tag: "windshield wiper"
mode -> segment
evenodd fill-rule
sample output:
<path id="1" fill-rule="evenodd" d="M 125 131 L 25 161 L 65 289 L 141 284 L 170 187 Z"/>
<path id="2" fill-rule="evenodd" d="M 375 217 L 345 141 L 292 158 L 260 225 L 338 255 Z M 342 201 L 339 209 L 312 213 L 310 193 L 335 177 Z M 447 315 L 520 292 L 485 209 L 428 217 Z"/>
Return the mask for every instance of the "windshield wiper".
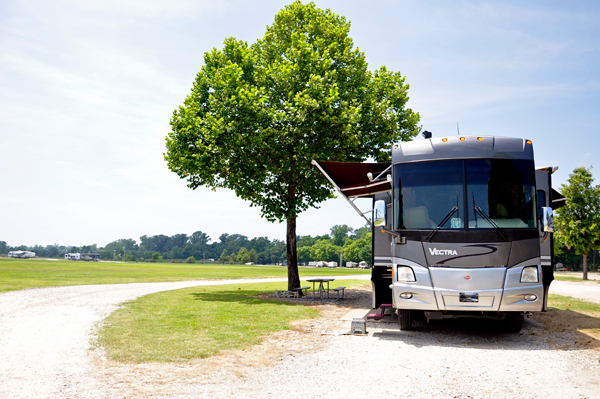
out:
<path id="1" fill-rule="evenodd" d="M 459 210 L 458 206 L 454 206 L 441 222 L 434 228 L 426 238 L 426 239 L 429 243 L 431 240 L 444 224 Z"/>
<path id="2" fill-rule="evenodd" d="M 482 209 L 482 208 L 478 206 L 474 206 L 475 216 L 477 219 L 477 213 L 494 228 L 503 239 L 505 241 L 507 241 L 507 239 L 500 229 L 498 225 L 494 222 L 494 220 L 489 217 Z"/>

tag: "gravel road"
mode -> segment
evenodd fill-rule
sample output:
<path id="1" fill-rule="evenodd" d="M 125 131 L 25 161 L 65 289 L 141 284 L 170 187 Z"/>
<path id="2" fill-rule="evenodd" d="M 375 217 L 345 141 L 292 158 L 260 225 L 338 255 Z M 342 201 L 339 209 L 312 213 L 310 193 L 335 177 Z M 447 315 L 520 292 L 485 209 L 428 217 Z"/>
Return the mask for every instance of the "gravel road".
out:
<path id="1" fill-rule="evenodd" d="M 548 328 L 535 319 L 528 319 L 521 334 L 498 333 L 495 324 L 482 321 L 446 321 L 419 325 L 415 331 L 400 332 L 393 320 L 368 323 L 369 336 L 321 335 L 322 330 L 347 330 L 350 324 L 340 318 L 353 309 L 368 306 L 370 294 L 366 292 L 350 292 L 344 303 L 318 305 L 325 316 L 318 319 L 300 322 L 291 329 L 267 338 L 263 344 L 245 350 L 180 364 L 154 364 L 126 365 L 105 360 L 100 349 L 90 351 L 90 342 L 97 324 L 121 303 L 154 292 L 203 285 L 286 280 L 282 279 L 125 284 L 31 289 L 0 294 L 0 398 L 103 398 L 132 397 L 214 398 L 228 396 L 247 398 L 281 397 L 292 398 L 369 397 L 380 396 L 422 398 L 600 398 L 600 352 L 593 348 L 598 342 L 573 330 L 562 331 Z M 600 302 L 600 284 L 586 284 L 554 281 L 551 292 Z"/>

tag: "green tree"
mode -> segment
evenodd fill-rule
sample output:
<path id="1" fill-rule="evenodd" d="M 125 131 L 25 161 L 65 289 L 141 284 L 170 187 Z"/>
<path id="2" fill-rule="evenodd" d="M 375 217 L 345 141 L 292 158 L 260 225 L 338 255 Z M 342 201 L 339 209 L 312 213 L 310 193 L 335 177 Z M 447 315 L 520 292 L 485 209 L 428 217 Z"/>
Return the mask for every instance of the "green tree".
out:
<path id="1" fill-rule="evenodd" d="M 211 240 L 209 236 L 201 231 L 196 231 L 189 237 L 188 241 L 192 244 L 200 243 L 203 244 L 208 244 Z"/>
<path id="2" fill-rule="evenodd" d="M 226 262 L 229 262 L 230 258 L 226 249 L 224 249 L 221 254 L 218 260 L 220 262 L 223 264 Z"/>
<path id="3" fill-rule="evenodd" d="M 258 259 L 257 255 L 257 251 L 253 248 L 248 252 L 250 260 L 249 261 L 253 263 L 257 263 Z"/>
<path id="4" fill-rule="evenodd" d="M 372 243 L 372 233 L 368 232 L 364 238 L 354 240 L 348 239 L 345 241 L 343 249 L 344 253 L 344 258 L 348 261 L 359 262 L 364 260 L 368 263 L 371 263 Z"/>
<path id="5" fill-rule="evenodd" d="M 367 234 L 372 232 L 372 227 L 370 223 L 366 223 L 364 226 L 359 228 L 355 230 L 354 231 L 351 237 L 353 239 L 359 239 L 364 238 Z"/>
<path id="6" fill-rule="evenodd" d="M 196 259 L 192 256 L 191 256 L 186 259 L 186 263 L 190 264 L 194 264 L 196 263 Z"/>
<path id="7" fill-rule="evenodd" d="M 339 257 L 341 252 L 342 252 L 342 248 L 333 244 L 331 240 L 318 240 L 312 248 L 315 260 L 322 261 L 339 261 Z"/>
<path id="8" fill-rule="evenodd" d="M 336 225 L 330 228 L 331 233 L 330 234 L 333 240 L 333 245 L 340 246 L 344 245 L 345 240 L 348 236 L 353 230 L 351 227 L 344 224 L 345 225 Z"/>
<path id="9" fill-rule="evenodd" d="M 250 256 L 249 252 L 246 248 L 242 247 L 238 252 L 237 256 L 237 260 L 242 264 L 244 264 L 250 262 Z"/>
<path id="10" fill-rule="evenodd" d="M 574 247 L 577 254 L 583 256 L 583 280 L 588 280 L 588 256 L 589 252 L 600 247 L 600 185 L 592 186 L 593 180 L 590 168 L 578 167 L 569 175 L 568 184 L 561 185 L 561 194 L 567 198 L 566 204 L 558 210 L 556 222 L 559 227 L 562 238 L 568 247 Z"/>
<path id="11" fill-rule="evenodd" d="M 419 133 L 419 115 L 406 107 L 409 86 L 399 72 L 392 72 L 383 67 L 373 72 L 368 71 L 364 53 L 356 49 L 349 35 L 350 22 L 328 10 L 318 9 L 313 2 L 306 5 L 298 1 L 287 6 L 277 14 L 263 37 L 251 45 L 233 38 L 225 39 L 222 50 L 214 49 L 204 55 L 204 65 L 195 80 L 191 93 L 175 112 L 171 120 L 172 131 L 167 137 L 165 158 L 170 169 L 188 182 L 188 186 L 193 189 L 201 186 L 232 189 L 241 198 L 260 208 L 262 216 L 271 221 L 287 221 L 286 250 L 288 265 L 288 290 L 300 287 L 297 263 L 296 234 L 296 218 L 303 211 L 333 196 L 331 186 L 311 164 L 311 160 L 363 161 L 370 157 L 378 161 L 389 161 L 391 144 L 412 138 Z"/>
<path id="12" fill-rule="evenodd" d="M 312 247 L 313 246 L 300 246 L 302 247 L 298 247 L 297 251 L 298 255 L 298 261 L 301 262 L 305 262 L 307 263 L 314 260 L 315 256 L 314 255 L 314 251 Z"/>

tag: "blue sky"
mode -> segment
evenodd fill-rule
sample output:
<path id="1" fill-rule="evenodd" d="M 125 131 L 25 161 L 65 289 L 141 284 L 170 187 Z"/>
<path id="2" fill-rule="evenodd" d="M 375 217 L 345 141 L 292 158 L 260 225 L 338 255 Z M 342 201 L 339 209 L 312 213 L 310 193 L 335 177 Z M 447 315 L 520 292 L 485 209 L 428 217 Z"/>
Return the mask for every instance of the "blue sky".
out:
<path id="1" fill-rule="evenodd" d="M 0 5 L 0 238 L 10 245 L 57 244 L 65 245 L 104 244 L 119 238 L 138 238 L 143 235 L 207 232 L 215 241 L 222 232 L 285 239 L 285 224 L 270 223 L 260 217 L 259 211 L 226 190 L 190 189 L 167 168 L 163 158 L 171 113 L 182 103 L 203 63 L 203 53 L 221 45 L 228 36 L 253 43 L 289 1 L 158 1 L 4 0 Z M 383 66 L 402 73 L 410 85 L 410 107 L 420 113 L 422 127 L 437 136 L 455 135 L 458 122 L 461 134 L 525 137 L 533 140 L 537 166 L 560 165 L 553 184 L 559 188 L 574 168 L 596 164 L 592 174 L 599 177 L 600 126 L 600 2 L 518 1 L 345 1 L 316 1 L 317 5 L 346 17 L 352 23 L 351 36 L 373 69 Z M 334 224 L 363 225 L 363 220 L 340 198 L 303 213 L 298 220 L 298 234 L 325 234 Z"/>

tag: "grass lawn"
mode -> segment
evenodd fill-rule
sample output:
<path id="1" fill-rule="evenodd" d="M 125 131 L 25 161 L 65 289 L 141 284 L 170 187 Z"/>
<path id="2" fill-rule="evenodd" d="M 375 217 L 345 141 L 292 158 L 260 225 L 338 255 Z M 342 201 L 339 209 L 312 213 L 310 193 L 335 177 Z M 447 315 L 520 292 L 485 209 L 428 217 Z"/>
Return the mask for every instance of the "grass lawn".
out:
<path id="1" fill-rule="evenodd" d="M 145 282 L 160 282 L 194 280 L 287 277 L 287 268 L 278 266 L 258 266 L 210 264 L 126 263 L 89 262 L 37 259 L 18 259 L 0 258 L 0 292 L 19 290 L 27 288 L 38 287 Z M 323 268 L 299 267 L 300 276 L 325 276 L 370 274 L 370 270 L 338 268 Z"/>
<path id="2" fill-rule="evenodd" d="M 195 287 L 152 294 L 127 303 L 108 317 L 98 334 L 97 344 L 106 348 L 108 358 L 125 362 L 182 362 L 195 358 L 208 357 L 224 350 L 241 349 L 259 343 L 261 338 L 277 331 L 288 329 L 291 321 L 319 317 L 319 311 L 312 307 L 286 302 L 273 301 L 255 298 L 262 294 L 273 294 L 275 290 L 286 290 L 286 283 L 262 283 L 219 286 Z M 349 287 L 368 283 L 363 280 L 344 280 L 342 285 Z M 308 285 L 307 281 L 302 281 L 302 285 Z"/>
<path id="3" fill-rule="evenodd" d="M 557 274 L 555 272 L 554 277 L 555 279 L 561 281 L 572 281 L 577 282 L 588 281 L 593 282 L 600 283 L 600 280 L 597 280 L 589 278 L 588 280 L 583 280 L 582 277 L 574 276 L 571 275 Z"/>
<path id="4" fill-rule="evenodd" d="M 555 280 L 562 281 L 572 281 L 579 282 L 583 281 L 582 278 L 568 276 L 558 275 L 555 274 L 554 277 Z M 595 281 L 593 280 L 588 280 L 591 281 Z"/>

